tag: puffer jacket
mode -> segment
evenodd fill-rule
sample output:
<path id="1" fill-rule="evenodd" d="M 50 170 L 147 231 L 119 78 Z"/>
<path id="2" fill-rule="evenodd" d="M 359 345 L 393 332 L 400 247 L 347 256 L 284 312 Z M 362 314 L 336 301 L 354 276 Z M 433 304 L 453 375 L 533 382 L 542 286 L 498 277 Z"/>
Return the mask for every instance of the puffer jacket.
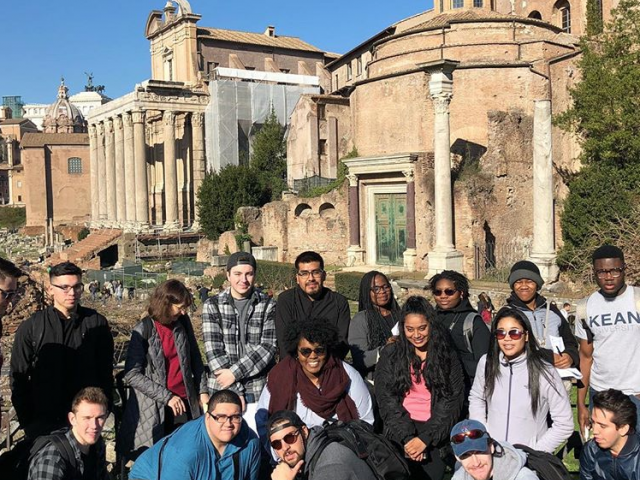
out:
<path id="1" fill-rule="evenodd" d="M 525 467 L 526 459 L 526 454 L 522 451 L 505 442 L 499 442 L 493 455 L 493 471 L 492 480 L 538 480 L 538 476 L 531 470 Z M 460 466 L 453 475 L 452 480 L 473 480 L 472 476 Z"/>
<path id="2" fill-rule="evenodd" d="M 127 455 L 143 447 L 150 447 L 164 436 L 165 407 L 174 394 L 167 387 L 165 359 L 160 338 L 151 318 L 147 317 L 134 327 L 127 352 L 124 381 L 131 387 L 118 437 L 118 452 Z M 189 399 L 189 406 L 193 419 L 198 418 L 201 414 L 199 394 L 207 392 L 207 381 L 200 353 L 189 317 L 183 314 L 177 321 L 173 331 L 181 370 Z M 151 320 L 150 328 L 145 334 L 145 323 Z M 145 338 L 149 330 L 150 334 L 149 338 Z"/>
<path id="3" fill-rule="evenodd" d="M 447 443 L 451 429 L 459 420 L 462 408 L 464 396 L 464 378 L 462 368 L 457 356 L 453 356 L 448 376 L 451 387 L 451 394 L 446 397 L 439 392 L 431 392 L 431 418 L 426 422 L 413 422 L 403 404 L 404 398 L 393 393 L 392 387 L 395 382 L 395 377 L 391 354 L 396 347 L 394 343 L 383 348 L 375 373 L 375 392 L 381 416 L 384 422 L 384 434 L 399 445 L 403 445 L 408 441 L 417 436 L 429 447 L 442 447 Z"/>
<path id="4" fill-rule="evenodd" d="M 517 444 L 522 444 L 537 450 L 553 453 L 557 447 L 569 438 L 573 431 L 573 417 L 569 399 L 561 379 L 555 369 L 549 365 L 547 370 L 551 383 L 542 374 L 539 380 L 539 403 L 536 415 L 532 413 L 529 389 L 529 377 L 526 352 L 514 360 L 509 361 L 500 352 L 499 367 L 499 374 L 496 379 L 492 398 L 485 398 L 486 355 L 480 359 L 469 399 L 469 418 L 482 422 L 495 440 Z M 547 414 L 550 414 L 553 425 L 549 428 L 547 424 Z"/>
<path id="5" fill-rule="evenodd" d="M 614 457 L 609 450 L 602 450 L 593 439 L 588 442 L 583 449 L 580 459 L 580 480 L 640 480 L 640 438 L 637 433 L 630 435 L 625 445 L 618 456 Z"/>

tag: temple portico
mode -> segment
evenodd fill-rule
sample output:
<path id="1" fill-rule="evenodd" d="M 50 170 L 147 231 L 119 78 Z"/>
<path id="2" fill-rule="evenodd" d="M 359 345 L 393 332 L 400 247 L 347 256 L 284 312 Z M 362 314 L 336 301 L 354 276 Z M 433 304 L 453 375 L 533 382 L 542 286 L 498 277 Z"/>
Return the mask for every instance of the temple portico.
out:
<path id="1" fill-rule="evenodd" d="M 93 110 L 88 120 L 90 139 L 92 195 L 91 202 L 92 226 L 96 228 L 121 228 L 128 231 L 144 231 L 154 227 L 169 232 L 197 226 L 197 218 L 195 194 L 204 176 L 205 169 L 203 112 L 209 99 L 206 93 L 193 89 L 188 89 L 180 82 L 148 81 L 136 87 L 134 92 Z"/>

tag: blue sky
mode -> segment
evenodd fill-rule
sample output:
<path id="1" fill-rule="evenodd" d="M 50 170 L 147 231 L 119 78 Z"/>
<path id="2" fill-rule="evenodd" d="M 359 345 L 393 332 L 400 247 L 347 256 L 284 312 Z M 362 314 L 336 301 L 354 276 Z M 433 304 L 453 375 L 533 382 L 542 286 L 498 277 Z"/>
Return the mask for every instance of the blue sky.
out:
<path id="1" fill-rule="evenodd" d="M 166 0 L 2 0 L 0 37 L 3 43 L 2 66 L 0 70 L 0 96 L 21 95 L 24 103 L 53 103 L 62 75 L 72 94 L 84 89 L 86 78 L 83 72 L 93 72 L 95 84 L 106 85 L 106 95 L 116 98 L 132 90 L 135 84 L 150 77 L 149 44 L 143 33 L 150 10 L 162 10 Z M 193 11 L 202 15 L 199 26 L 261 32 L 269 25 L 275 25 L 277 34 L 299 37 L 317 47 L 331 52 L 344 53 L 392 23 L 433 7 L 433 0 L 326 0 L 319 2 L 292 0 L 246 0 L 240 1 L 190 0 Z"/>

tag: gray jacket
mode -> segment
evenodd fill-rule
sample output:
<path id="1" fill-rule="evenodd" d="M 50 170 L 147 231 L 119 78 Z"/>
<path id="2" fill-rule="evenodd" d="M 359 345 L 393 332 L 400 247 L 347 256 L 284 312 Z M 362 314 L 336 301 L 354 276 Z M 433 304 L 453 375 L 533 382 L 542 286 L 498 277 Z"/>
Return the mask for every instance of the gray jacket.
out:
<path id="1" fill-rule="evenodd" d="M 505 442 L 500 442 L 500 445 L 496 447 L 496 451 L 493 456 L 493 480 L 538 480 L 537 474 L 524 466 L 526 462 L 526 454 Z M 457 469 L 451 480 L 474 480 L 458 463 Z M 505 452 L 500 456 L 500 450 Z"/>
<path id="2" fill-rule="evenodd" d="M 152 322 L 146 329 L 144 324 L 151 319 L 147 317 L 134 327 L 127 352 L 124 381 L 131 387 L 118 437 L 118 451 L 126 455 L 143 447 L 150 447 L 164 436 L 165 407 L 173 395 L 167 388 L 165 359 L 160 338 Z M 182 374 L 188 394 L 190 411 L 194 419 L 201 415 L 199 393 L 207 393 L 207 381 L 200 353 L 189 317 L 184 315 L 179 318 L 173 331 Z"/>

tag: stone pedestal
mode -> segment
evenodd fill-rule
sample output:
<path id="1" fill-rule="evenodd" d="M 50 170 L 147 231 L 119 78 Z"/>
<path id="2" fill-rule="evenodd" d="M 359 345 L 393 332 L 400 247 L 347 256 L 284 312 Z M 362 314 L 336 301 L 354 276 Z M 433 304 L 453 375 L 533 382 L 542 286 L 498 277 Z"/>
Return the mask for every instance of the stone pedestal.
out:
<path id="1" fill-rule="evenodd" d="M 411 272 L 416 271 L 416 265 L 417 252 L 415 248 L 407 248 L 403 254 L 403 265 L 405 270 Z"/>
<path id="2" fill-rule="evenodd" d="M 436 274 L 441 272 L 444 270 L 454 270 L 459 272 L 463 272 L 464 255 L 458 251 L 441 252 L 433 251 L 428 253 L 428 274 L 426 278 L 429 278 Z"/>
<path id="3" fill-rule="evenodd" d="M 347 248 L 347 266 L 354 266 L 365 265 L 365 250 L 358 245 L 353 245 Z"/>

